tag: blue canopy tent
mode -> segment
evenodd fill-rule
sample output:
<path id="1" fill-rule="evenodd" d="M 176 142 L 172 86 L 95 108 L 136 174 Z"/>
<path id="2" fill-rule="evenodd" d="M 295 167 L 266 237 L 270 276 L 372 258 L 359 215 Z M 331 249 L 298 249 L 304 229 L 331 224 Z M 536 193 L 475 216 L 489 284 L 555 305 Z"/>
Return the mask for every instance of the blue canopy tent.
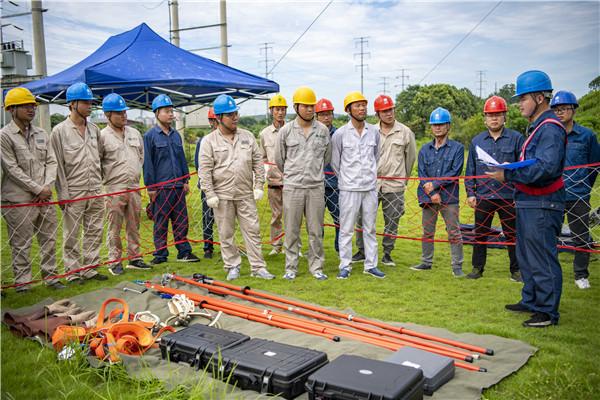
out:
<path id="1" fill-rule="evenodd" d="M 112 92 L 122 95 L 132 108 L 149 109 L 154 97 L 161 93 L 168 94 L 176 107 L 207 104 L 220 94 L 228 94 L 234 97 L 250 98 L 279 91 L 279 85 L 273 81 L 238 70 L 197 55 L 173 45 L 161 37 L 144 23 L 131 30 L 111 37 L 104 44 L 88 57 L 69 68 L 52 76 L 23 85 L 44 102 L 65 103 L 65 89 L 76 81 L 83 81 L 89 85 L 95 96 L 102 98 Z"/>

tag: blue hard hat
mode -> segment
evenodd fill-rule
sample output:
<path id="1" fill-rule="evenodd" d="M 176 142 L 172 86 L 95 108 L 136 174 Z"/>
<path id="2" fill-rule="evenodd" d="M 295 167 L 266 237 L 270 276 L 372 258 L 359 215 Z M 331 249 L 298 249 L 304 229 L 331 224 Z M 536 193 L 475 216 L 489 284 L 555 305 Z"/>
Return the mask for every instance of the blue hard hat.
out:
<path id="1" fill-rule="evenodd" d="M 95 99 L 88 85 L 83 82 L 76 82 L 67 88 L 66 94 L 66 98 L 67 102 L 79 100 L 87 100 L 91 101 Z"/>
<path id="2" fill-rule="evenodd" d="M 449 111 L 444 108 L 440 107 L 438 107 L 430 114 L 429 125 L 450 123 L 451 121 L 451 116 Z"/>
<path id="3" fill-rule="evenodd" d="M 127 110 L 129 109 L 123 97 L 115 93 L 111 93 L 103 99 L 102 106 L 104 112 L 109 112 L 114 111 L 118 112 Z"/>
<path id="4" fill-rule="evenodd" d="M 159 109 L 165 107 L 172 107 L 173 105 L 172 101 L 171 101 L 170 97 L 164 94 L 159 94 L 161 95 L 156 96 L 152 102 L 152 111 L 154 112 Z"/>
<path id="5" fill-rule="evenodd" d="M 542 71 L 536 70 L 531 70 L 523 73 L 517 77 L 516 86 L 516 92 L 513 97 L 521 96 L 528 93 L 543 92 L 550 92 L 553 90 L 552 85 L 550 78 L 547 74 Z"/>
<path id="6" fill-rule="evenodd" d="M 214 100 L 213 105 L 215 115 L 219 115 L 221 114 L 234 112 L 239 110 L 239 108 L 232 97 L 228 95 L 221 94 Z"/>
<path id="7" fill-rule="evenodd" d="M 550 105 L 552 108 L 556 106 L 565 104 L 568 105 L 573 105 L 576 109 L 579 105 L 576 96 L 572 92 L 561 90 L 556 93 L 551 100 Z"/>

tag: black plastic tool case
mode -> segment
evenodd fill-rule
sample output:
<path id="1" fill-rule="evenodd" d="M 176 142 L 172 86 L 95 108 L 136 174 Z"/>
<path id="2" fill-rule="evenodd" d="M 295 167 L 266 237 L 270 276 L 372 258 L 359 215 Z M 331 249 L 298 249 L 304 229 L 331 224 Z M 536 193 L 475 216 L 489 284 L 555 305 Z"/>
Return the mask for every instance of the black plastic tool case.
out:
<path id="1" fill-rule="evenodd" d="M 396 364 L 350 355 L 342 355 L 310 376 L 306 383 L 306 389 L 311 400 L 357 400 L 361 399 L 376 400 L 418 400 L 423 398 L 423 374 L 421 370 Z"/>
<path id="2" fill-rule="evenodd" d="M 227 380 L 241 389 L 252 390 L 266 394 L 277 394 L 286 399 L 292 399 L 305 392 L 304 386 L 308 376 L 318 369 L 328 363 L 327 354 L 323 352 L 262 339 L 252 339 L 237 346 L 223 350 L 221 354 L 222 360 L 219 369 L 220 379 Z"/>
<path id="3" fill-rule="evenodd" d="M 453 378 L 455 373 L 455 366 L 453 360 L 450 358 L 408 346 L 405 346 L 386 359 L 386 361 L 398 364 L 421 369 L 424 376 L 424 394 L 431 395 L 438 389 Z"/>
<path id="4" fill-rule="evenodd" d="M 219 352 L 231 347 L 250 340 L 249 336 L 239 333 L 216 328 L 200 324 L 195 324 L 176 332 L 162 337 L 160 341 L 160 346 L 162 358 L 174 362 L 185 362 L 198 369 L 203 368 L 208 364 L 211 358 L 218 359 Z"/>

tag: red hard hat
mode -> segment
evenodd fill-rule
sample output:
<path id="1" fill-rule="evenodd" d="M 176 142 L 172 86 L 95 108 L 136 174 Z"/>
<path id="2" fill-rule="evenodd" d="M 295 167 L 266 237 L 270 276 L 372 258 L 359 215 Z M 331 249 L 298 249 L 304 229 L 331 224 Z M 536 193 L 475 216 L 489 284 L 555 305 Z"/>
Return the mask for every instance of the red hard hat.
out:
<path id="1" fill-rule="evenodd" d="M 217 119 L 216 115 L 215 115 L 213 107 L 210 107 L 208 111 L 208 119 Z"/>
<path id="2" fill-rule="evenodd" d="M 497 96 L 493 96 L 486 100 L 484 107 L 484 113 L 494 113 L 507 112 L 508 109 L 506 101 L 501 97 Z"/>
<path id="3" fill-rule="evenodd" d="M 376 112 L 382 111 L 394 108 L 394 104 L 392 99 L 390 96 L 384 95 L 380 95 L 375 99 L 374 104 L 375 113 Z"/>
<path id="4" fill-rule="evenodd" d="M 315 107 L 315 111 L 316 113 L 328 111 L 334 111 L 334 108 L 332 103 L 329 99 L 322 98 L 316 103 Z"/>

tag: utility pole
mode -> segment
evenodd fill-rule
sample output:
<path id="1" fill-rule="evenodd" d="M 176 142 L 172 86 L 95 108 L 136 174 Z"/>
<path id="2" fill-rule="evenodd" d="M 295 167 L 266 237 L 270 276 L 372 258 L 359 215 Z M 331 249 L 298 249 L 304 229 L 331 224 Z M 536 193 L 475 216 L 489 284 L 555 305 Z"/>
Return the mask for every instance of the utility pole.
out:
<path id="1" fill-rule="evenodd" d="M 228 49 L 227 26 L 226 1 L 227 0 L 220 0 L 220 27 L 221 49 L 221 63 L 228 66 Z"/>
<path id="2" fill-rule="evenodd" d="M 170 14 L 170 21 L 171 42 L 174 46 L 180 47 L 179 19 L 178 6 L 178 0 L 169 0 Z"/>
<path id="3" fill-rule="evenodd" d="M 364 64 L 364 57 L 366 56 L 370 57 L 370 53 L 364 51 L 365 44 L 368 48 L 368 37 L 360 37 L 355 39 L 355 48 L 360 46 L 360 53 L 354 53 L 354 57 L 360 56 L 360 64 L 354 67 L 360 68 L 361 74 L 361 93 L 365 94 L 364 93 L 364 68 L 367 67 L 368 69 L 368 64 Z"/>
<path id="4" fill-rule="evenodd" d="M 486 82 L 483 78 L 484 78 L 485 72 L 484 70 L 479 70 L 477 71 L 479 78 L 478 82 L 479 86 L 479 97 L 482 98 L 483 98 L 482 93 L 483 95 L 483 83 Z"/>
<path id="5" fill-rule="evenodd" d="M 406 75 L 405 72 L 408 69 L 402 68 L 400 69 L 401 73 L 400 75 L 395 78 L 397 79 L 401 79 L 401 83 L 400 88 L 401 86 L 401 91 L 404 91 L 405 87 L 405 78 L 408 82 L 409 76 L 410 75 Z M 397 84 L 396 86 L 398 86 Z"/>
<path id="6" fill-rule="evenodd" d="M 269 63 L 273 63 L 274 59 L 269 58 L 269 50 L 273 50 L 272 44 L 275 44 L 272 42 L 263 42 L 259 50 L 261 55 L 264 55 L 264 60 L 260 60 L 259 63 L 264 63 L 265 71 L 265 78 L 269 80 L 269 75 L 272 75 L 272 73 L 269 73 Z M 266 121 L 269 122 L 269 112 L 268 101 L 266 107 Z"/>
<path id="7" fill-rule="evenodd" d="M 389 80 L 392 78 L 386 77 L 382 77 L 382 82 L 379 83 L 379 85 L 383 86 L 382 94 L 388 94 L 388 92 L 387 88 L 389 84 Z"/>
<path id="8" fill-rule="evenodd" d="M 35 67 L 35 74 L 38 75 L 42 78 L 47 76 L 46 52 L 44 30 L 42 2 L 41 0 L 32 0 L 31 4 L 33 36 L 33 40 Z M 49 109 L 49 104 L 41 104 L 38 108 L 37 114 L 39 126 L 48 132 L 51 132 L 51 125 Z"/>

